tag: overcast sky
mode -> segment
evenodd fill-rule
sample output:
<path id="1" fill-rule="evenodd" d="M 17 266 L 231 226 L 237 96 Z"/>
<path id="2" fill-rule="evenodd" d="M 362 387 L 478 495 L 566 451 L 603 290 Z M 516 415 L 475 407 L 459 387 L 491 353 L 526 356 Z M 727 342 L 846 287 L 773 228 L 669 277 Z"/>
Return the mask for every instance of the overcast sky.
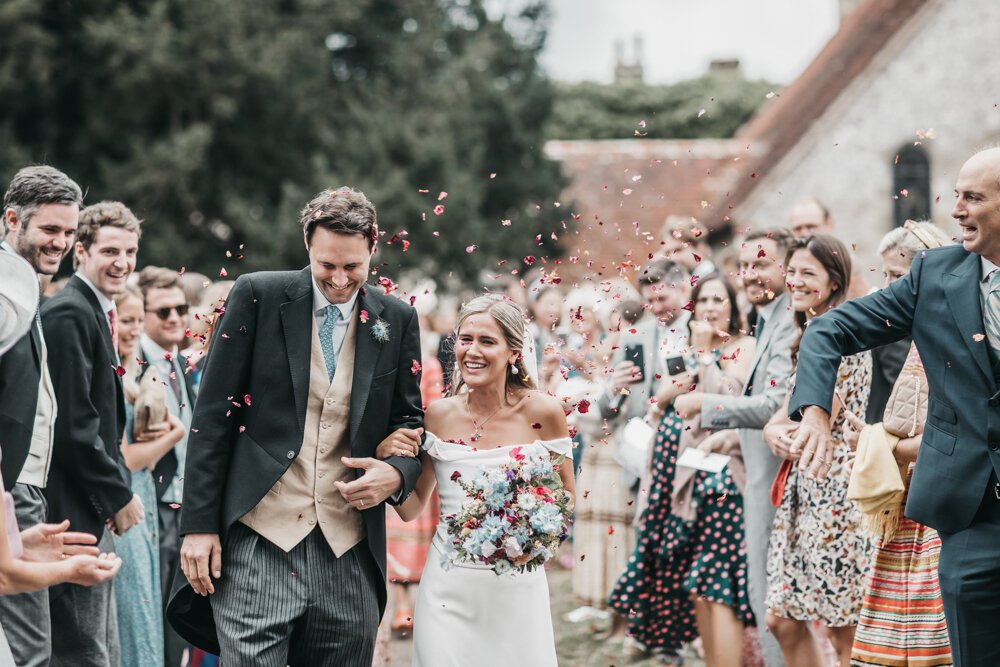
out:
<path id="1" fill-rule="evenodd" d="M 547 45 L 542 58 L 543 65 L 554 79 L 566 81 L 586 80 L 608 82 L 613 79 L 616 40 L 625 42 L 626 62 L 633 59 L 632 38 L 638 34 L 643 38 L 643 62 L 646 82 L 669 83 L 696 77 L 705 72 L 710 61 L 717 58 L 739 58 L 743 71 L 748 78 L 760 78 L 783 84 L 791 82 L 805 67 L 837 29 L 839 13 L 837 0 L 550 0 L 552 15 Z"/>

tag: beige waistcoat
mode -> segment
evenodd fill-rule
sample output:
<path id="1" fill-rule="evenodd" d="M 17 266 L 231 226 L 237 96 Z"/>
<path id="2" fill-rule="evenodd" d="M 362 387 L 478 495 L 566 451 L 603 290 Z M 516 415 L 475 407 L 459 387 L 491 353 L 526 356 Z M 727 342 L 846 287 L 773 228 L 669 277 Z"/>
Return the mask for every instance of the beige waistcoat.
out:
<path id="1" fill-rule="evenodd" d="M 304 438 L 298 455 L 284 474 L 252 510 L 239 520 L 279 547 L 288 552 L 304 539 L 318 524 L 328 544 L 338 558 L 366 537 L 361 514 L 346 501 L 334 485 L 335 480 L 349 482 L 356 479 L 355 471 L 343 465 L 340 456 L 351 456 L 349 437 L 349 411 L 354 368 L 357 305 L 338 357 L 334 378 L 330 384 L 314 317 L 312 323 L 311 366 Z"/>

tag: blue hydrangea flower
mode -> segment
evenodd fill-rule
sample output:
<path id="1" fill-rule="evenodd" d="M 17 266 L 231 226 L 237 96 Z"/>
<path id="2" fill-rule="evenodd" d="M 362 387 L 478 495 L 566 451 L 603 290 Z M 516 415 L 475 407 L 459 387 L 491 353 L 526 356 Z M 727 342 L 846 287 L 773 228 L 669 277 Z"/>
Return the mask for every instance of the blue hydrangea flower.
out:
<path id="1" fill-rule="evenodd" d="M 532 528 L 541 533 L 552 535 L 558 535 L 562 528 L 562 516 L 557 506 L 553 504 L 544 504 L 539 508 L 530 514 L 530 521 Z"/>

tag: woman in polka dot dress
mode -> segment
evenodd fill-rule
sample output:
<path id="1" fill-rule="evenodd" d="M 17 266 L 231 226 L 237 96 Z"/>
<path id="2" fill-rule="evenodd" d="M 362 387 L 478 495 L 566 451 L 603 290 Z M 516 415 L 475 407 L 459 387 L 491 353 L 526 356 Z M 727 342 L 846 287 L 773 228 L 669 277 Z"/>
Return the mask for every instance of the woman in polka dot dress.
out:
<path id="1" fill-rule="evenodd" d="M 689 567 L 677 569 L 676 563 L 695 564 L 697 555 L 704 552 L 707 557 L 697 562 L 706 565 L 717 559 L 706 554 L 718 553 L 718 549 L 695 537 L 700 532 L 709 533 L 708 524 L 700 525 L 682 545 L 672 531 L 672 502 L 678 452 L 686 426 L 673 404 L 677 397 L 687 392 L 696 379 L 691 372 L 661 381 L 653 411 L 664 410 L 652 454 L 649 480 L 644 480 L 640 492 L 646 491 L 645 504 L 641 508 L 640 531 L 636 547 L 625 571 L 618 581 L 610 597 L 609 605 L 628 620 L 628 634 L 649 649 L 669 657 L 697 636 L 693 593 L 701 594 L 701 586 L 689 580 Z M 738 334 L 740 316 L 731 312 L 732 293 L 720 276 L 706 276 L 693 296 L 696 300 L 692 331 L 702 328 L 712 340 L 715 329 L 732 330 Z M 736 366 L 745 366 L 753 357 L 752 341 L 737 342 L 729 334 L 719 336 L 719 353 L 715 354 L 709 346 L 700 347 L 701 352 L 712 356 L 712 364 L 719 370 L 716 385 L 706 386 L 706 390 L 723 391 L 721 363 L 730 368 L 734 376 L 739 376 Z M 736 524 L 734 545 L 739 569 L 743 560 L 741 512 L 724 517 L 721 512 L 718 521 L 711 519 L 709 523 L 729 522 L 730 529 L 719 528 L 728 535 L 733 532 L 732 524 Z M 699 497 L 714 497 L 721 490 L 712 490 L 709 485 L 699 486 Z M 731 376 L 727 381 L 737 393 L 743 382 Z M 742 604 L 746 606 L 746 593 L 742 590 Z M 724 549 L 724 559 L 732 556 Z"/>
<path id="2" fill-rule="evenodd" d="M 741 322 L 733 288 L 720 276 L 707 276 L 694 290 L 694 316 L 691 322 L 690 349 L 687 364 L 695 375 L 696 389 L 675 399 L 675 410 L 686 418 L 680 441 L 678 457 L 690 448 L 731 456 L 725 468 L 716 473 L 701 471 L 693 467 L 679 466 L 675 474 L 670 516 L 666 519 L 660 557 L 692 601 L 707 663 L 713 666 L 740 666 L 743 662 L 744 637 L 754 620 L 747 593 L 746 552 L 744 537 L 742 489 L 746 480 L 736 430 L 714 432 L 702 428 L 701 393 L 741 395 L 754 354 L 754 339 L 741 335 Z"/>

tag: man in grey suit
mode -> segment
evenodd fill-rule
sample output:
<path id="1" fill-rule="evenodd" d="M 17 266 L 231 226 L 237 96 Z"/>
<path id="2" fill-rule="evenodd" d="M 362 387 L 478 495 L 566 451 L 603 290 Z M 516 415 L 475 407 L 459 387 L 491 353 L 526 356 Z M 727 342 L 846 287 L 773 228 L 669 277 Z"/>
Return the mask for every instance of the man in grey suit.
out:
<path id="1" fill-rule="evenodd" d="M 674 401 L 677 411 L 691 416 L 700 412 L 702 428 L 714 430 L 739 429 L 740 446 L 745 466 L 744 515 L 747 549 L 749 597 L 757 620 L 767 666 L 774 667 L 783 664 L 780 648 L 772 635 L 763 631 L 766 614 L 765 600 L 767 588 L 766 563 L 771 525 L 775 511 L 770 501 L 770 489 L 782 459 L 765 446 L 762 429 L 783 404 L 787 389 L 787 381 L 792 369 L 791 349 L 796 333 L 784 280 L 784 263 L 786 254 L 794 239 L 784 227 L 752 232 L 744 241 L 739 254 L 741 274 L 748 298 L 757 315 L 754 331 L 756 347 L 748 384 L 741 396 L 692 393 L 680 396 Z"/>

